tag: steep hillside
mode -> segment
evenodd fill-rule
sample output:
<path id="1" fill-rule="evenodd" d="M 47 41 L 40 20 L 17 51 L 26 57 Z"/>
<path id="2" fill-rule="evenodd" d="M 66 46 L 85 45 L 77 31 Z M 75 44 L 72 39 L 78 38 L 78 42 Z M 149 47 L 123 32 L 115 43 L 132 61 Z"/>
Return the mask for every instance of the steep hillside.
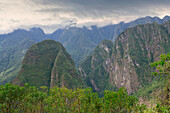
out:
<path id="1" fill-rule="evenodd" d="M 150 77 L 151 71 L 153 71 L 154 70 L 150 67 L 150 63 L 158 59 L 158 56 L 163 53 L 167 53 L 170 52 L 170 21 L 168 21 L 168 22 L 161 25 L 158 25 L 157 23 L 142 25 L 133 28 L 129 28 L 119 35 L 115 43 L 111 48 L 110 46 L 111 41 L 109 44 L 105 43 L 110 41 L 105 41 L 101 42 L 97 48 L 93 52 L 92 56 L 90 56 L 80 65 L 79 70 L 81 74 L 84 78 L 86 80 L 87 84 L 93 86 L 94 90 L 101 92 L 111 86 L 112 89 L 123 87 L 126 87 L 129 94 L 133 93 L 139 88 L 145 85 L 153 79 Z"/>
<path id="2" fill-rule="evenodd" d="M 103 91 L 107 89 L 107 90 L 111 90 L 112 89 L 116 87 L 110 85 L 109 80 L 109 75 L 107 71 L 106 72 L 107 66 L 102 64 L 104 63 L 103 62 L 109 63 L 109 60 L 111 59 L 107 59 L 111 57 L 112 53 L 113 42 L 109 40 L 103 40 L 95 49 L 92 55 L 92 56 L 87 57 L 85 61 L 83 62 L 79 68 L 80 73 L 82 77 L 87 84 L 89 86 L 94 88 L 94 91 L 97 91 L 101 93 L 105 93 Z"/>
<path id="3" fill-rule="evenodd" d="M 63 47 L 61 43 L 53 41 L 54 40 L 46 40 L 33 45 L 32 45 L 26 54 L 24 60 L 23 60 L 21 69 L 18 76 L 17 76 L 13 82 L 14 83 L 22 86 L 24 83 L 28 83 L 33 86 L 44 86 L 51 87 L 55 86 L 71 88 L 83 87 L 84 86 L 83 82 L 80 77 L 78 72 L 75 67 L 73 60 L 72 60 L 70 55 L 66 52 L 65 48 Z"/>

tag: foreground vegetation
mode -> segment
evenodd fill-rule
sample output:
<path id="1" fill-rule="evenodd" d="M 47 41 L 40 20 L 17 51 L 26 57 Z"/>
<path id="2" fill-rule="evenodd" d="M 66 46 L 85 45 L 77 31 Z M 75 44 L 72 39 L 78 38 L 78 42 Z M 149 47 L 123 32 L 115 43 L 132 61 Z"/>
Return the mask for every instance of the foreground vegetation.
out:
<path id="1" fill-rule="evenodd" d="M 99 98 L 98 94 L 92 91 L 93 90 L 88 88 L 86 89 L 76 89 L 74 90 L 65 88 L 53 87 L 55 88 L 49 90 L 45 87 L 42 87 L 39 89 L 33 86 L 30 86 L 26 83 L 24 87 L 18 87 L 20 86 L 9 84 L 9 83 L 4 86 L 2 85 L 0 89 L 0 112 L 7 113 L 21 112 L 24 113 L 30 113 L 59 112 L 59 113 L 66 112 L 88 113 L 91 112 L 118 112 L 116 113 L 123 112 L 131 112 L 142 111 L 146 109 L 147 108 L 143 105 L 139 105 L 138 103 L 138 99 L 132 96 L 128 95 L 125 88 L 121 88 L 117 91 L 119 92 L 109 91 L 105 91 L 105 94 L 103 98 Z"/>
<path id="2" fill-rule="evenodd" d="M 159 112 L 164 112 L 169 113 L 170 111 L 170 54 L 169 52 L 166 56 L 165 54 L 160 55 L 160 60 L 156 61 L 158 62 L 151 63 L 152 68 L 153 67 L 156 67 L 156 72 L 153 72 L 152 75 L 157 76 L 159 75 L 164 81 L 163 84 L 163 88 L 161 88 L 159 92 L 160 94 L 158 96 L 159 99 L 158 100 L 157 107 Z"/>

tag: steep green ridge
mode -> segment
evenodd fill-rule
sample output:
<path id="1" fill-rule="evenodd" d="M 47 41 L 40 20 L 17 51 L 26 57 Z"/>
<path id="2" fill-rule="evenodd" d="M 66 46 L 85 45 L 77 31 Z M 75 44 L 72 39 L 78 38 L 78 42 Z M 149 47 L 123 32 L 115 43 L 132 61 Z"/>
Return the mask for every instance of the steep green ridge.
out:
<path id="1" fill-rule="evenodd" d="M 157 23 L 141 25 L 138 26 L 133 28 L 129 28 L 119 35 L 113 46 L 109 46 L 112 44 L 105 42 L 110 42 L 105 40 L 99 44 L 99 45 L 94 51 L 92 55 L 93 56 L 90 56 L 80 65 L 79 70 L 81 74 L 84 78 L 89 86 L 93 86 L 94 91 L 99 91 L 99 93 L 102 93 L 104 89 L 108 89 L 109 88 L 113 89 L 122 87 L 126 87 L 129 94 L 133 93 L 150 82 L 151 82 L 153 78 L 149 76 L 154 69 L 150 67 L 150 63 L 151 63 L 158 59 L 159 55 L 163 53 L 167 53 L 170 52 L 170 21 L 169 21 L 161 25 L 158 25 Z"/>
<path id="2" fill-rule="evenodd" d="M 83 87 L 84 86 L 83 82 L 80 77 L 78 72 L 75 67 L 73 60 L 72 60 L 70 55 L 66 52 L 65 48 L 63 47 L 61 43 L 51 40 L 46 40 L 32 45 L 26 54 L 24 60 L 23 60 L 21 69 L 18 76 L 17 76 L 13 82 L 14 83 L 22 86 L 24 83 L 28 83 L 33 86 L 44 86 L 51 87 L 55 86 L 71 88 Z"/>
<path id="3" fill-rule="evenodd" d="M 106 65 L 103 65 L 103 63 L 107 58 L 111 57 L 112 52 L 113 42 L 109 40 L 103 40 L 95 49 L 92 55 L 92 56 L 87 57 L 87 59 L 83 62 L 79 68 L 80 72 L 84 79 L 85 82 L 86 80 L 87 85 L 93 87 L 95 91 L 101 92 L 99 94 L 105 93 L 103 91 L 107 89 L 107 90 L 111 90 L 113 88 L 109 83 L 109 74 L 105 71 Z M 101 88 L 98 88 L 99 87 Z"/>

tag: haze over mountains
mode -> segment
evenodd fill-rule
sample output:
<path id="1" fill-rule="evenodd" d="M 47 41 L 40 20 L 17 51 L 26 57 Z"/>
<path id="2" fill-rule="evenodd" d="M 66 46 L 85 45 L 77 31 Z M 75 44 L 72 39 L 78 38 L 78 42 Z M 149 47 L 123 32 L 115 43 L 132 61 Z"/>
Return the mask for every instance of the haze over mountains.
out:
<path id="1" fill-rule="evenodd" d="M 15 78 L 21 66 L 21 63 L 27 51 L 31 46 L 33 44 L 42 41 L 46 39 L 52 39 L 61 42 L 69 53 L 70 53 L 77 67 L 88 55 L 92 54 L 93 49 L 103 40 L 106 39 L 112 40 L 113 42 L 117 39 L 115 38 L 126 29 L 130 27 L 133 27 L 140 24 L 152 23 L 155 22 L 159 24 L 161 24 L 169 20 L 170 20 L 170 16 L 166 16 L 162 19 L 161 19 L 157 17 L 147 17 L 138 19 L 134 21 L 128 23 L 124 23 L 122 22 L 118 24 L 114 25 L 110 25 L 102 27 L 92 26 L 90 28 L 84 27 L 83 28 L 71 27 L 67 29 L 59 29 L 54 32 L 55 33 L 49 34 L 45 34 L 41 28 L 33 28 L 28 31 L 21 29 L 16 30 L 11 33 L 2 35 L 0 35 L 0 76 L 1 76 L 0 80 L 0 84 L 3 84 L 8 82 Z"/>

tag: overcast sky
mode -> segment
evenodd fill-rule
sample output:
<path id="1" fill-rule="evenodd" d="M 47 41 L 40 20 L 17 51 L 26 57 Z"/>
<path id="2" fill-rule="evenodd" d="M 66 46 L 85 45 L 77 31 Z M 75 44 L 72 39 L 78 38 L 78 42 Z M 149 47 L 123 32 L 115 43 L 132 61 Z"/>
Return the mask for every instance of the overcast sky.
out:
<path id="1" fill-rule="evenodd" d="M 47 34 L 48 33 L 52 32 L 58 28 L 67 26 L 71 23 L 77 23 L 76 26 L 90 25 L 95 24 L 101 26 L 109 24 L 114 24 L 118 23 L 122 21 L 128 22 L 129 21 L 134 20 L 140 17 L 151 16 L 157 16 L 162 18 L 166 15 L 170 15 L 170 0 L 0 0 L 0 33 L 7 33 L 13 31 L 14 29 L 21 28 L 39 27 L 43 28 Z"/>

